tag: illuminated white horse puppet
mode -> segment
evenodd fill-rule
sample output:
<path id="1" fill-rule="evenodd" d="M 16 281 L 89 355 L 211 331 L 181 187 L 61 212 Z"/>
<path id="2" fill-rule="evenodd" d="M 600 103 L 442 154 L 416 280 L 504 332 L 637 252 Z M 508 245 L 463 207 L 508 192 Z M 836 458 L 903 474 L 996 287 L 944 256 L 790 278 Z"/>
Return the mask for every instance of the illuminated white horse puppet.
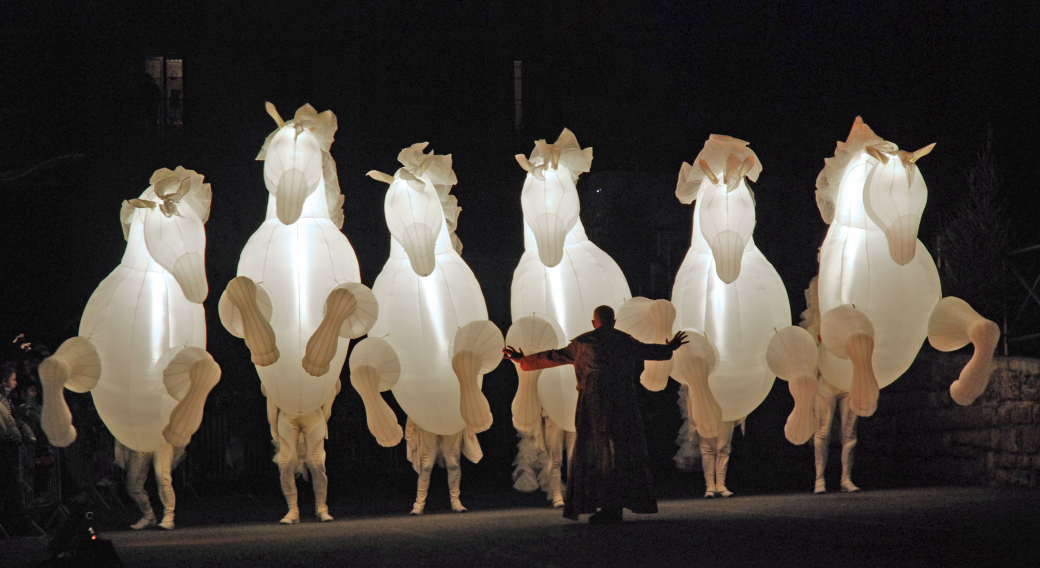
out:
<path id="1" fill-rule="evenodd" d="M 553 145 L 539 139 L 530 157 L 519 154 L 516 158 L 527 174 L 521 195 L 524 224 L 525 251 L 514 273 L 511 290 L 511 311 L 513 323 L 507 335 L 507 344 L 529 354 L 565 346 L 569 340 L 591 329 L 593 309 L 601 305 L 616 307 L 631 296 L 624 274 L 613 259 L 589 240 L 580 221 L 580 203 L 575 183 L 580 174 L 590 170 L 593 148 L 581 149 L 571 131 L 564 129 Z M 517 490 L 530 491 L 542 487 L 557 508 L 563 506 L 561 468 L 564 448 L 569 455 L 574 443 L 575 415 L 578 394 L 574 366 L 524 372 L 517 367 L 519 384 L 512 406 L 513 424 L 521 435 L 514 478 Z"/>
<path id="2" fill-rule="evenodd" d="M 675 194 L 684 205 L 695 201 L 691 247 L 676 277 L 672 297 L 676 312 L 674 331 L 687 330 L 689 342 L 674 353 L 672 377 L 688 387 L 687 410 L 702 440 L 701 449 L 707 488 L 706 497 L 731 495 L 724 485 L 733 425 L 757 407 L 769 393 L 776 374 L 767 366 L 765 354 L 774 331 L 791 325 L 791 313 L 786 289 L 777 272 L 756 246 L 752 236 L 756 224 L 755 201 L 745 178 L 756 181 L 763 167 L 746 142 L 726 136 L 711 135 L 693 165 L 683 162 Z"/>
<path id="3" fill-rule="evenodd" d="M 449 156 L 422 153 L 428 143 L 419 143 L 403 150 L 397 158 L 402 165 L 393 176 L 373 170 L 367 175 L 389 184 L 383 208 L 391 235 L 390 257 L 372 287 L 380 305 L 380 315 L 368 338 L 356 347 L 350 359 L 351 381 L 365 403 L 369 429 L 382 446 L 394 446 L 406 435 L 409 459 L 419 475 L 417 497 L 411 513 L 418 516 L 424 509 L 433 465 L 439 461 L 447 468 L 451 509 L 456 512 L 466 511 L 460 500 L 460 453 L 476 463 L 482 456 L 475 434 L 487 430 L 493 421 L 489 405 L 481 390 L 482 378 L 500 364 L 504 337 L 490 320 L 478 281 L 460 256 L 461 244 L 453 234 L 460 209 L 450 191 L 456 180 Z M 409 417 L 404 435 L 394 414 L 379 393 L 391 388 L 398 403 Z"/>
<path id="4" fill-rule="evenodd" d="M 120 218 L 128 245 L 119 266 L 105 278 L 89 299 L 82 318 L 78 337 L 68 338 L 54 354 L 40 364 L 39 373 L 44 389 L 43 427 L 52 445 L 64 447 L 75 441 L 76 431 L 61 388 L 80 393 L 90 391 L 99 415 L 119 444 L 133 452 L 128 458 L 120 446 L 116 460 L 128 467 L 127 489 L 145 515 L 133 529 L 157 524 L 144 485 L 150 460 L 154 465 L 158 488 L 164 507 L 162 528 L 173 529 L 175 498 L 170 472 L 201 422 L 205 398 L 220 379 L 220 368 L 206 351 L 206 322 L 202 303 L 208 294 L 204 260 L 206 237 L 204 225 L 209 216 L 211 188 L 198 173 L 178 167 L 175 171 L 160 169 L 152 175 L 148 189 L 138 198 L 123 202 Z"/>
<path id="5" fill-rule="evenodd" d="M 314 486 L 316 515 L 321 522 L 333 520 L 328 512 L 324 441 L 333 401 L 340 388 L 340 377 L 350 339 L 365 335 L 379 313 L 372 291 L 360 283 L 359 265 L 350 243 L 340 230 L 344 219 L 336 168 L 329 151 L 338 123 L 331 110 L 318 114 L 309 104 L 299 108 L 292 121 L 284 122 L 270 102 L 266 108 L 278 126 L 267 139 L 257 159 L 264 161 L 264 179 L 269 193 L 266 219 L 250 238 L 241 254 L 237 277 L 229 283 L 218 305 L 222 323 L 230 333 L 245 340 L 266 394 L 271 435 L 276 444 L 281 487 L 289 509 L 280 522 L 287 525 L 300 522 L 295 477 L 305 462 Z"/>
<path id="6" fill-rule="evenodd" d="M 817 181 L 816 199 L 821 214 L 830 227 L 820 252 L 819 292 L 821 345 L 818 364 L 822 378 L 837 390 L 850 392 L 850 409 L 860 416 L 870 416 L 875 412 L 880 389 L 892 383 L 909 368 L 926 336 L 935 348 L 945 351 L 958 349 L 970 342 L 975 346 L 975 354 L 949 389 L 953 400 L 962 405 L 970 404 L 986 389 L 991 373 L 992 356 L 1000 336 L 999 326 L 976 313 L 966 302 L 954 297 L 942 298 L 937 270 L 925 246 L 916 237 L 928 190 L 916 162 L 931 151 L 934 144 L 909 153 L 877 136 L 858 116 L 845 143 L 838 142 L 834 158 L 827 159 Z M 812 405 L 812 394 L 805 393 L 795 406 Z"/>

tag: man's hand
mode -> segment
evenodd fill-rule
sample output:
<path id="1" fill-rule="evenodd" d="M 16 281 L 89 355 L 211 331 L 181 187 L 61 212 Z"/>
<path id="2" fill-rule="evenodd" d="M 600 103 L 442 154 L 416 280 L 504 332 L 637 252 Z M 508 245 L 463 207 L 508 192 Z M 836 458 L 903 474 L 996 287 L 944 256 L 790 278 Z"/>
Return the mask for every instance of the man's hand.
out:
<path id="1" fill-rule="evenodd" d="M 506 346 L 503 350 L 504 358 L 508 359 L 512 361 L 516 362 L 521 359 L 525 356 L 521 349 L 515 349 L 510 346 Z"/>
<path id="2" fill-rule="evenodd" d="M 683 331 L 679 331 L 666 345 L 673 351 L 677 350 L 680 346 L 688 343 L 686 333 Z"/>

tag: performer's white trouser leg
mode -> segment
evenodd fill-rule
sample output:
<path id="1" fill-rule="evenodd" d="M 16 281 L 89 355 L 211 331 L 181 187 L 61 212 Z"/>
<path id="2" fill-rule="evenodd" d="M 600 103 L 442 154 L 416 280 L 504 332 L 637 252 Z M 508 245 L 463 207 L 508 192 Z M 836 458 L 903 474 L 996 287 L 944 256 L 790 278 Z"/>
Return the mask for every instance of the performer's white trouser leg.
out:
<path id="1" fill-rule="evenodd" d="M 546 449 L 549 456 L 549 480 L 552 496 L 553 508 L 560 508 L 564 506 L 562 475 L 562 463 L 565 450 L 569 458 L 573 450 L 575 433 L 565 431 L 553 422 L 548 417 L 544 417 L 544 434 Z"/>
<path id="2" fill-rule="evenodd" d="M 417 428 L 419 440 L 417 450 L 419 454 L 419 473 L 417 485 L 417 495 L 411 515 L 419 515 L 423 513 L 427 496 L 432 470 L 435 464 L 438 450 L 438 436 L 434 434 Z"/>
<path id="3" fill-rule="evenodd" d="M 814 436 L 815 464 L 816 477 L 814 491 L 816 493 L 826 493 L 825 470 L 829 454 L 829 444 L 834 412 L 837 404 L 837 398 L 821 380 L 814 404 L 814 408 L 817 428 Z M 844 405 L 848 406 L 848 399 L 846 395 Z"/>
<path id="4" fill-rule="evenodd" d="M 128 450 L 129 454 L 126 466 L 126 489 L 128 494 L 137 504 L 143 515 L 139 521 L 130 527 L 137 530 L 156 525 L 156 520 L 148 494 L 144 488 L 152 458 L 152 453 Z"/>
<path id="5" fill-rule="evenodd" d="M 716 449 L 715 462 L 716 493 L 723 497 L 730 497 L 734 494 L 726 488 L 725 482 L 731 448 L 731 443 L 735 427 L 735 421 L 723 421 L 720 430 L 719 436 L 714 440 Z"/>
<path id="6" fill-rule="evenodd" d="M 850 399 L 848 395 L 840 396 L 839 405 L 841 415 L 842 473 L 840 484 L 841 490 L 845 492 L 852 492 L 860 490 L 851 479 L 855 448 L 857 443 L 857 426 L 858 416 L 850 409 Z"/>
<path id="7" fill-rule="evenodd" d="M 299 522 L 299 514 L 295 473 L 297 462 L 297 450 L 298 438 L 301 430 L 298 422 L 295 418 L 289 418 L 283 411 L 278 414 L 278 452 L 276 456 L 280 474 L 280 485 L 288 506 L 288 512 L 281 520 L 281 524 L 293 524 Z"/>
<path id="8" fill-rule="evenodd" d="M 715 438 L 702 438 L 700 444 L 703 472 L 706 484 L 705 498 L 711 498 L 715 497 L 716 489 L 716 471 Z"/>
<path id="9" fill-rule="evenodd" d="M 324 447 L 324 440 L 326 436 L 327 428 L 324 416 L 320 410 L 301 417 L 304 438 L 306 446 L 306 464 L 310 472 L 315 496 L 315 513 L 322 522 L 334 520 L 328 512 L 327 502 L 328 480 L 325 464 L 326 454 Z"/>
<path id="10" fill-rule="evenodd" d="M 173 529 L 176 499 L 172 483 L 172 468 L 174 452 L 173 446 L 164 441 L 153 454 L 152 462 L 160 498 L 164 506 L 163 519 L 159 526 L 164 529 Z"/>
<path id="11" fill-rule="evenodd" d="M 444 458 L 448 480 L 450 503 L 453 511 L 459 513 L 467 511 L 460 500 L 461 464 L 461 446 L 464 430 L 452 436 L 440 436 L 438 444 L 441 454 Z"/>
<path id="12" fill-rule="evenodd" d="M 701 438 L 700 445 L 703 471 L 706 483 L 705 499 L 717 496 L 729 497 L 733 494 L 725 487 L 725 480 L 731 446 L 732 437 L 736 421 L 723 421 L 719 435 L 714 438 Z"/>

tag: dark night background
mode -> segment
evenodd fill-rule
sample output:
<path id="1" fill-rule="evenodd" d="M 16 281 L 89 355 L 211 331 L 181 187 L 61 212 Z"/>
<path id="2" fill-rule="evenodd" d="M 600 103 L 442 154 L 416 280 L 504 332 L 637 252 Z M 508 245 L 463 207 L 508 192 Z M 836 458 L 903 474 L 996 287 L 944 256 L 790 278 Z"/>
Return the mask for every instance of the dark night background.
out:
<path id="1" fill-rule="evenodd" d="M 525 176 L 513 157 L 567 127 L 596 152 L 591 172 L 579 181 L 583 220 L 592 240 L 620 263 L 635 295 L 669 298 L 671 281 L 688 247 L 692 210 L 674 199 L 674 185 L 681 162 L 693 159 L 711 132 L 748 140 L 765 167 L 756 189 L 758 221 L 754 239 L 788 286 L 794 322 L 804 306 L 803 290 L 816 269 L 815 253 L 825 231 L 813 198 L 816 175 L 859 114 L 881 136 L 909 151 L 937 141 L 936 150 L 921 163 L 931 193 L 919 236 L 928 247 L 969 193 L 965 175 L 991 130 L 994 154 L 1013 226 L 1008 251 L 1040 242 L 1032 217 L 1040 205 L 1033 179 L 1038 120 L 1040 3 L 798 1 L 754 6 L 728 2 L 646 2 L 610 7 L 587 3 L 440 2 L 402 6 L 389 2 L 216 3 L 128 2 L 75 3 L 6 1 L 0 8 L 0 241 L 4 246 L 0 341 L 20 333 L 54 348 L 74 333 L 93 288 L 117 265 L 125 248 L 117 217 L 121 201 L 141 194 L 155 168 L 183 165 L 206 175 L 214 194 L 207 234 L 209 350 L 225 370 L 206 412 L 239 413 L 248 444 L 262 454 L 269 442 L 258 381 L 244 345 L 220 325 L 215 306 L 247 240 L 263 219 L 267 197 L 256 155 L 274 124 L 262 108 L 269 99 L 287 119 L 303 103 L 335 111 L 340 126 L 332 149 L 346 201 L 344 231 L 358 254 L 364 283 L 371 286 L 390 250 L 382 206 L 386 186 L 363 176 L 370 169 L 394 172 L 398 150 L 420 140 L 454 157 L 464 257 L 482 285 L 492 320 L 504 331 L 509 327 L 509 282 L 523 249 L 519 194 Z M 344 379 L 328 447 L 333 503 L 363 494 L 353 486 L 377 487 L 376 494 L 411 494 L 415 483 L 402 448 L 380 449 L 365 429 L 361 400 Z M 730 487 L 740 491 L 808 490 L 811 482 L 811 447 L 794 448 L 783 439 L 782 424 L 793 402 L 780 381 L 764 404 L 748 421 L 748 437 L 736 439 Z M 508 410 L 517 381 L 509 364 L 484 379 L 496 423 L 481 439 L 486 461 L 466 467 L 463 498 L 475 499 L 475 487 L 507 489 L 516 444 Z M 147 130 L 140 80 L 149 55 L 184 60 L 184 126 L 158 137 Z M 674 382 L 665 392 L 641 394 L 656 475 L 685 494 L 699 485 L 699 474 L 677 474 L 670 462 L 679 421 Z M 523 61 L 523 128 L 517 133 L 513 121 L 513 60 Z M 277 492 L 276 469 L 266 458 L 260 491 Z M 22 176 L 12 174 L 69 154 Z M 431 494 L 442 493 L 442 473 L 435 479 Z"/>

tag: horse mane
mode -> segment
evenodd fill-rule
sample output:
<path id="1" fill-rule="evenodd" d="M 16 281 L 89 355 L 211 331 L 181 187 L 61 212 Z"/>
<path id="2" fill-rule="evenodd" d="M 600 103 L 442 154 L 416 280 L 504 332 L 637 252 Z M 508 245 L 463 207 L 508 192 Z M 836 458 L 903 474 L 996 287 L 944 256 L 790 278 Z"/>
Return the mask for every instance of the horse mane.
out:
<path id="1" fill-rule="evenodd" d="M 212 197 L 211 184 L 203 182 L 204 176 L 194 171 L 179 166 L 174 170 L 163 168 L 156 170 L 152 175 L 149 181 L 149 187 L 141 194 L 140 199 L 155 201 L 159 200 L 154 190 L 155 184 L 167 178 L 174 178 L 178 180 L 190 179 L 188 192 L 178 201 L 179 205 L 190 207 L 204 225 L 208 222 Z M 135 207 L 127 201 L 122 201 L 120 213 L 120 222 L 123 230 L 124 240 L 128 240 L 131 223 Z"/>
<path id="2" fill-rule="evenodd" d="M 762 170 L 762 165 L 756 154 L 748 146 L 748 142 L 728 136 L 723 135 L 711 134 L 694 161 L 695 165 L 699 160 L 705 161 L 713 172 L 726 172 L 729 155 L 734 155 L 742 162 L 749 157 L 754 159 L 754 166 L 747 172 L 746 176 L 753 181 L 757 181 L 758 177 Z M 681 168 L 677 185 L 676 196 L 683 204 L 689 204 L 696 200 L 699 192 L 701 183 L 705 176 L 700 167 L 684 162 Z"/>
<path id="3" fill-rule="evenodd" d="M 832 224 L 841 181 L 846 168 L 851 160 L 868 147 L 874 147 L 883 152 L 894 152 L 898 150 L 898 146 L 876 135 L 869 126 L 864 123 L 861 117 L 857 115 L 846 142 L 837 142 L 834 157 L 824 159 L 825 165 L 817 179 L 815 192 L 817 204 L 823 219 L 827 224 Z"/>
<path id="4" fill-rule="evenodd" d="M 331 156 L 330 150 L 338 124 L 335 114 L 330 110 L 319 113 L 308 103 L 300 107 L 296 112 L 293 119 L 275 129 L 265 140 L 256 160 L 261 161 L 265 160 L 267 150 L 272 139 L 282 128 L 291 127 L 305 129 L 312 133 L 318 140 L 321 147 L 323 176 L 325 184 L 325 196 L 330 215 L 330 219 L 337 228 L 342 229 L 344 221 L 343 207 L 344 199 L 339 185 L 337 169 L 334 160 Z"/>
<path id="5" fill-rule="evenodd" d="M 593 158 L 593 151 L 592 147 L 581 148 L 574 134 L 565 127 L 554 144 L 548 144 L 544 139 L 535 141 L 535 147 L 529 157 L 519 154 L 515 157 L 525 170 L 534 174 L 537 179 L 542 179 L 542 170 L 550 167 L 554 169 L 562 165 L 571 173 L 572 181 L 576 184 L 580 174 L 590 171 Z"/>
<path id="6" fill-rule="evenodd" d="M 804 294 L 806 299 L 807 307 L 800 315 L 801 319 L 799 325 L 808 331 L 815 341 L 819 342 L 818 338 L 820 333 L 821 320 L 821 316 L 819 304 L 818 281 L 818 276 L 814 276 Z"/>

